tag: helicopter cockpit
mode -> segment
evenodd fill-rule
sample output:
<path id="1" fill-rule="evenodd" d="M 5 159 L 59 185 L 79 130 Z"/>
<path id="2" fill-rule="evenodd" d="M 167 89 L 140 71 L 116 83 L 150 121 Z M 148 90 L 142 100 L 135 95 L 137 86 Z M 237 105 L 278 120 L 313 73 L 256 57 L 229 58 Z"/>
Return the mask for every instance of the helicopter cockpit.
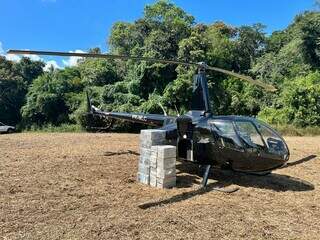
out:
<path id="1" fill-rule="evenodd" d="M 246 162 L 245 166 L 250 166 L 247 161 L 255 161 L 260 158 L 261 164 L 265 158 L 271 159 L 278 160 L 280 165 L 288 160 L 289 156 L 289 150 L 283 138 L 274 130 L 266 124 L 256 119 L 236 116 L 225 116 L 220 118 L 218 117 L 210 121 L 211 129 L 218 148 L 225 150 L 220 153 L 224 155 L 219 157 L 232 159 L 237 158 L 237 159 L 241 158 Z M 264 163 L 264 167 L 268 163 Z M 241 165 L 237 168 L 242 168 Z M 274 163 L 268 162 L 273 165 Z M 238 161 L 239 164 L 242 161 Z"/>

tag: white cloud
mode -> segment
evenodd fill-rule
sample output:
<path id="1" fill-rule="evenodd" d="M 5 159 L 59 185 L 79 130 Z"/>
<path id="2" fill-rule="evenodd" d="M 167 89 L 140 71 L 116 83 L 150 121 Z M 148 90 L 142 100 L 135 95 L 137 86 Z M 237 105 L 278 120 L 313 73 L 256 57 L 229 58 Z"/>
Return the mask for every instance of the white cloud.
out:
<path id="1" fill-rule="evenodd" d="M 62 60 L 63 64 L 63 66 L 61 66 L 54 60 L 46 60 L 42 58 L 38 55 L 34 55 L 24 54 L 21 56 L 22 55 L 12 54 L 6 54 L 6 52 L 1 41 L 0 42 L 0 55 L 5 57 L 6 59 L 11 61 L 18 62 L 21 60 L 22 56 L 25 57 L 27 57 L 34 61 L 43 61 L 45 64 L 44 71 L 50 71 L 48 70 L 52 67 L 55 69 L 63 69 L 64 67 L 75 66 L 77 65 L 77 61 L 82 58 L 80 57 L 71 57 L 66 60 Z M 76 50 L 74 51 L 69 51 L 71 52 L 80 53 L 84 53 L 84 51 L 80 50 Z"/>
<path id="2" fill-rule="evenodd" d="M 64 65 L 64 66 L 69 67 L 76 66 L 78 64 L 78 60 L 83 58 L 81 57 L 69 57 L 68 60 L 62 60 L 62 61 Z M 84 51 L 80 50 L 77 50 L 73 51 L 68 51 L 71 53 L 84 53 Z"/>
<path id="3" fill-rule="evenodd" d="M 52 66 L 54 69 L 61 69 L 61 68 L 55 60 L 50 60 L 48 61 L 47 61 L 45 66 L 44 69 L 43 67 L 44 71 L 49 71 Z"/>
<path id="4" fill-rule="evenodd" d="M 18 61 L 22 58 L 18 56 L 19 55 L 11 54 L 6 54 L 4 49 L 3 46 L 2 42 L 0 40 L 0 55 L 5 57 L 8 60 L 14 61 Z"/>
<path id="5" fill-rule="evenodd" d="M 33 55 L 25 54 L 22 56 L 27 57 L 34 61 L 44 61 L 42 58 L 37 55 Z"/>
<path id="6" fill-rule="evenodd" d="M 3 54 L 6 58 L 8 60 L 16 62 L 19 62 L 21 59 L 22 58 L 21 55 L 13 54 Z M 37 55 L 35 55 L 23 54 L 23 57 L 27 57 L 31 59 L 33 61 L 44 61 L 44 59 L 43 59 Z"/>
<path id="7" fill-rule="evenodd" d="M 4 56 L 7 60 L 13 61 L 17 62 L 21 60 L 21 55 L 13 54 L 6 54 L 4 49 L 3 46 L 2 42 L 0 40 L 0 55 Z M 25 54 L 22 56 L 27 57 L 34 61 L 45 61 L 37 55 L 33 55 Z"/>
<path id="8" fill-rule="evenodd" d="M 4 55 L 6 59 L 11 61 L 18 62 L 20 61 L 21 57 L 15 54 L 6 54 Z"/>

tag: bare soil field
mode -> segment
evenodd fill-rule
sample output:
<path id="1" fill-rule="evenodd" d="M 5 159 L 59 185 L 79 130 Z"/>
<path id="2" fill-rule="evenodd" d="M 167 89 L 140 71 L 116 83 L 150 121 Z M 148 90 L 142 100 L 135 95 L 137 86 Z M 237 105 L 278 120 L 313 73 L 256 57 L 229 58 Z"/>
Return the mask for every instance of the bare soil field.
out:
<path id="1" fill-rule="evenodd" d="M 192 165 L 178 165 L 177 188 L 166 190 L 151 188 L 136 181 L 139 148 L 138 135 L 130 134 L 49 133 L 25 133 L 0 136 L 0 238 L 7 239 L 181 239 L 320 239 L 320 137 L 285 137 L 292 153 L 288 167 L 277 170 L 266 176 L 254 176 L 224 171 L 214 171 L 205 190 L 198 188 L 202 178 L 197 175 L 197 168 Z M 236 193 L 228 194 L 212 190 L 215 186 L 240 187 Z"/>

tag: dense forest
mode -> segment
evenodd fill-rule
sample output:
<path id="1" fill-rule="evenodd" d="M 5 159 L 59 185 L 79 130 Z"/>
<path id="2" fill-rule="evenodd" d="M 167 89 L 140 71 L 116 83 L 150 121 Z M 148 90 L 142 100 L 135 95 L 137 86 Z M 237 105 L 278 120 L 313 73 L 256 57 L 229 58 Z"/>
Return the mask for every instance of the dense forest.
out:
<path id="1" fill-rule="evenodd" d="M 160 1 L 145 7 L 143 16 L 134 22 L 118 22 L 113 25 L 111 33 L 107 40 L 110 53 L 166 59 L 176 59 L 195 62 L 204 61 L 209 65 L 218 67 L 249 75 L 256 79 L 272 84 L 279 90 L 275 93 L 270 93 L 237 79 L 215 72 L 207 72 L 212 109 L 215 114 L 231 114 L 255 116 L 271 124 L 278 125 L 292 125 L 297 127 L 320 126 L 320 13 L 316 11 L 309 11 L 299 14 L 286 29 L 269 34 L 265 34 L 265 26 L 259 23 L 249 26 L 234 27 L 223 22 L 216 22 L 207 25 L 196 22 L 194 17 L 170 2 L 166 1 Z M 108 111 L 117 111 L 163 113 L 159 103 L 171 114 L 184 113 L 189 109 L 192 87 L 192 76 L 195 72 L 196 68 L 156 63 L 98 59 L 81 59 L 76 66 L 63 69 L 52 69 L 44 71 L 44 63 L 24 57 L 18 62 L 12 62 L 0 56 L 0 122 L 18 125 L 21 129 L 25 129 L 66 124 L 74 124 L 86 126 L 88 119 L 85 114 L 86 110 L 85 91 L 89 91 L 95 105 Z M 118 122 L 114 128 L 131 131 L 135 126 Z M 89 52 L 100 52 L 99 48 L 92 48 Z"/>

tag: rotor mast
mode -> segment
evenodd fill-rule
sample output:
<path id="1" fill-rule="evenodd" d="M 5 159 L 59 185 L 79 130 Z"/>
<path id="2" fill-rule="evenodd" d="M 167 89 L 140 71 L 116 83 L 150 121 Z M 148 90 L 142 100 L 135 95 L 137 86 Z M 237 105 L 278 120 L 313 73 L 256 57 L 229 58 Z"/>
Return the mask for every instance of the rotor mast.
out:
<path id="1" fill-rule="evenodd" d="M 207 79 L 205 74 L 206 72 L 207 64 L 204 62 L 199 62 L 198 65 L 198 73 L 194 76 L 193 81 L 193 87 L 191 105 L 191 110 L 194 111 L 204 111 L 204 113 L 211 113 L 211 109 L 210 102 L 208 86 Z"/>

